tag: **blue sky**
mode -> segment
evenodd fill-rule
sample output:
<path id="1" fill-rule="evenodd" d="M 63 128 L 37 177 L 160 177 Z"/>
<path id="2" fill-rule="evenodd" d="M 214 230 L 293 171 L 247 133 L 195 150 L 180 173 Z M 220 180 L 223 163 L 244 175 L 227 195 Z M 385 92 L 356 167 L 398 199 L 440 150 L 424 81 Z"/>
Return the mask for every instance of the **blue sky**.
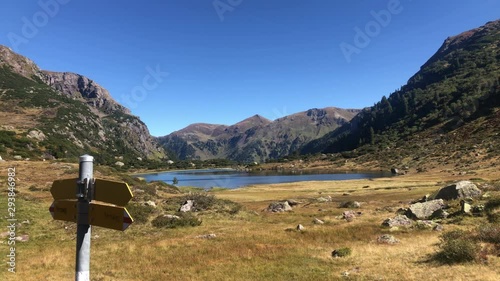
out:
<path id="1" fill-rule="evenodd" d="M 332 106 L 347 108 L 359 108 L 370 106 L 405 83 L 438 48 L 447 37 L 482 25 L 489 21 L 499 19 L 500 1 L 492 0 L 464 1 L 398 0 L 354 1 L 306 0 L 177 0 L 153 1 L 41 0 L 37 1 L 3 1 L 0 5 L 0 44 L 6 45 L 35 61 L 44 70 L 76 72 L 89 77 L 108 90 L 115 99 L 128 107 L 146 123 L 154 136 L 162 136 L 196 122 L 223 124 L 233 124 L 255 114 L 271 119 L 313 108 Z"/>

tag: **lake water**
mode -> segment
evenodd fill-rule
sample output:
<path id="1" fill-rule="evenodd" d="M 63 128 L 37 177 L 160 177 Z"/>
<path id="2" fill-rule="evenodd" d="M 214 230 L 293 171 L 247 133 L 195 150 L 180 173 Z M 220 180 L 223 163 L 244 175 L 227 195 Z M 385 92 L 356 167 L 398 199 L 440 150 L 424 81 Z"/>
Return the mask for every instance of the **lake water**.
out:
<path id="1" fill-rule="evenodd" d="M 208 189 L 214 187 L 222 187 L 231 189 L 256 184 L 265 184 L 284 183 L 306 181 L 324 181 L 339 180 L 362 179 L 376 178 L 380 177 L 391 176 L 387 173 L 373 173 L 369 172 L 363 173 L 331 173 L 327 174 L 315 173 L 281 173 L 277 172 L 253 173 L 224 169 L 206 169 L 202 170 L 192 170 L 168 172 L 140 175 L 148 181 L 163 181 L 172 185 L 174 177 L 178 180 L 177 186 L 190 186 Z"/>

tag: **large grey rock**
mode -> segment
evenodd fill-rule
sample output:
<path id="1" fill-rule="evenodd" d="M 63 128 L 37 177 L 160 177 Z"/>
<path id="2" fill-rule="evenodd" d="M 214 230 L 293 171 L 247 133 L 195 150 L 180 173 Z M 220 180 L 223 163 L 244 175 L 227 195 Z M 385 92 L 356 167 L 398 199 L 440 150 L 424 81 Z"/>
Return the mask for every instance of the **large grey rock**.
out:
<path id="1" fill-rule="evenodd" d="M 316 224 L 322 225 L 326 223 L 325 222 L 317 218 L 314 218 L 313 223 Z"/>
<path id="2" fill-rule="evenodd" d="M 39 130 L 35 129 L 30 131 L 27 136 L 28 138 L 35 139 L 39 141 L 44 141 L 46 138 L 45 134 Z"/>
<path id="3" fill-rule="evenodd" d="M 450 200 L 466 198 L 473 197 L 477 197 L 481 195 L 481 190 L 473 183 L 469 181 L 461 181 L 454 184 L 444 187 L 440 189 L 434 199 L 439 199 Z"/>
<path id="4" fill-rule="evenodd" d="M 180 207 L 179 211 L 182 212 L 188 212 L 192 211 L 193 205 L 194 207 L 194 200 L 188 200 Z"/>
<path id="5" fill-rule="evenodd" d="M 395 244 L 401 242 L 393 236 L 388 234 L 383 234 L 385 235 L 382 235 L 377 238 L 377 242 L 383 244 Z"/>
<path id="6" fill-rule="evenodd" d="M 440 210 L 446 207 L 446 205 L 442 199 L 436 199 L 438 200 L 433 200 L 422 203 L 417 203 L 410 205 L 407 211 L 406 216 L 413 219 L 427 219 L 432 217 L 436 211 Z"/>
<path id="7" fill-rule="evenodd" d="M 354 211 L 350 210 L 348 211 L 344 211 L 342 214 L 342 218 L 349 222 L 353 221 L 356 217 L 359 214 Z"/>
<path id="8" fill-rule="evenodd" d="M 267 209 L 268 211 L 273 212 L 279 212 L 292 211 L 292 208 L 287 201 L 283 201 L 285 202 L 274 202 L 269 205 Z"/>
<path id="9" fill-rule="evenodd" d="M 383 221 L 382 225 L 388 227 L 409 227 L 414 223 L 405 215 L 399 215 L 393 218 L 389 218 Z"/>

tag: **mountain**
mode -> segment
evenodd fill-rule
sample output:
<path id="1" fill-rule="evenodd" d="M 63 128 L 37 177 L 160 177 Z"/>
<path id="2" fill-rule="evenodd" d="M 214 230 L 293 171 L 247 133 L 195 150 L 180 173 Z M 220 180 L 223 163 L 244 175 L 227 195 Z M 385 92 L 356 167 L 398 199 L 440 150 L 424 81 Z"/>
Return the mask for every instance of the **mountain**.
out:
<path id="1" fill-rule="evenodd" d="M 387 155 L 393 155 L 393 159 L 402 161 L 406 158 L 423 158 L 414 155 L 433 155 L 444 160 L 465 150 L 482 151 L 477 154 L 494 152 L 489 148 L 498 146 L 500 95 L 500 20 L 496 20 L 477 28 L 446 39 L 439 49 L 405 85 L 373 106 L 365 109 L 348 123 L 316 140 L 310 142 L 301 149 L 302 154 L 322 152 L 327 153 L 350 152 L 351 157 L 367 154 L 379 155 L 381 159 L 387 159 Z M 456 136 L 467 136 L 460 139 Z"/>
<path id="2" fill-rule="evenodd" d="M 253 116 L 230 126 L 200 123 L 192 124 L 185 128 L 158 139 L 166 150 L 172 152 L 178 159 L 198 159 L 202 160 L 218 158 L 224 158 L 242 162 L 265 161 L 266 159 L 282 157 L 294 152 L 306 143 L 321 136 L 347 122 L 357 114 L 360 110 L 349 110 L 331 107 L 322 109 L 312 109 L 280 118 L 272 121 L 258 115 Z"/>
<path id="3" fill-rule="evenodd" d="M 138 117 L 131 115 L 129 110 L 116 102 L 111 96 L 108 91 L 89 78 L 75 73 L 43 71 L 31 60 L 14 52 L 7 47 L 0 45 L 0 100 L 2 104 L 0 111 L 1 126 L 0 131 L 0 153 L 4 156 L 19 156 L 25 158 L 74 158 L 84 153 L 94 154 L 98 163 L 114 163 L 118 159 L 126 164 L 140 165 L 141 159 L 145 161 L 159 159 L 165 157 L 165 152 L 150 134 L 146 126 Z"/>

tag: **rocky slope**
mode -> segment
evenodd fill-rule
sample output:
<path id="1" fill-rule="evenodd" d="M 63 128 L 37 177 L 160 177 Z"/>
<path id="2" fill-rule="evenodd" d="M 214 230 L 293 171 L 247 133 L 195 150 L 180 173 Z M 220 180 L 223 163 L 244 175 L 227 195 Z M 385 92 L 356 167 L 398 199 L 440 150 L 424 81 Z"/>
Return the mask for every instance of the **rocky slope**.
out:
<path id="1" fill-rule="evenodd" d="M 322 109 L 311 109 L 307 111 L 294 114 L 272 121 L 258 115 L 253 116 L 230 126 L 199 123 L 191 125 L 170 135 L 159 138 L 159 142 L 169 151 L 181 159 L 202 159 L 225 158 L 243 162 L 264 161 L 271 158 L 279 158 L 294 152 L 307 142 L 319 137 L 348 121 L 360 111 L 358 110 L 348 110 L 331 107 Z"/>
<path id="2" fill-rule="evenodd" d="M 96 161 L 113 164 L 118 159 L 124 163 L 140 165 L 140 161 L 159 159 L 165 157 L 164 151 L 150 134 L 146 126 L 138 117 L 131 115 L 127 109 L 116 102 L 105 89 L 90 79 L 81 75 L 72 73 L 62 73 L 40 70 L 36 64 L 27 58 L 15 53 L 8 48 L 0 45 L 0 99 L 3 105 L 0 111 L 1 126 L 0 131 L 0 152 L 4 158 L 15 155 L 33 158 L 73 158 L 83 153 L 93 153 L 96 157 Z"/>

